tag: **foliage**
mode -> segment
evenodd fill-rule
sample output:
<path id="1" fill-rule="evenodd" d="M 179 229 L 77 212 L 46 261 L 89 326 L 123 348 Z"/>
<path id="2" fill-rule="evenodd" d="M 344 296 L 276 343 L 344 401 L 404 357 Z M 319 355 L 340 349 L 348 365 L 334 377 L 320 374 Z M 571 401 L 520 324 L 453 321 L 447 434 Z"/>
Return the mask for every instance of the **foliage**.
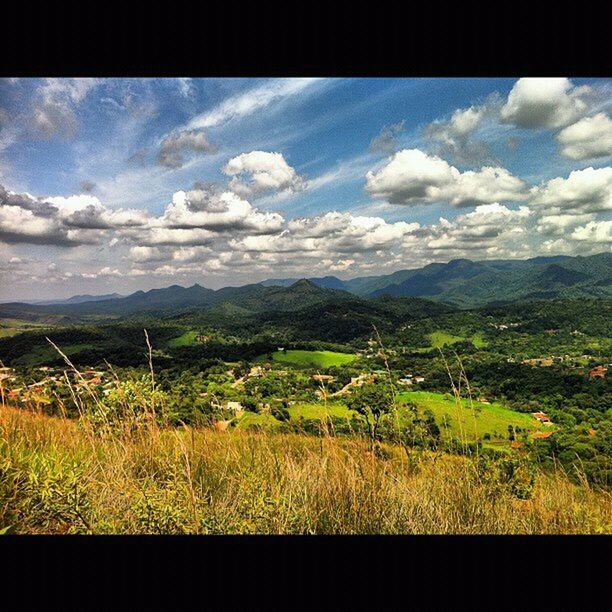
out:
<path id="1" fill-rule="evenodd" d="M 381 418 L 392 410 L 394 403 L 391 389 L 387 385 L 379 384 L 367 384 L 362 386 L 354 393 L 349 398 L 347 403 L 350 409 L 355 411 L 365 417 L 369 430 L 371 442 L 376 442 L 379 438 L 379 427 L 381 422 Z"/>

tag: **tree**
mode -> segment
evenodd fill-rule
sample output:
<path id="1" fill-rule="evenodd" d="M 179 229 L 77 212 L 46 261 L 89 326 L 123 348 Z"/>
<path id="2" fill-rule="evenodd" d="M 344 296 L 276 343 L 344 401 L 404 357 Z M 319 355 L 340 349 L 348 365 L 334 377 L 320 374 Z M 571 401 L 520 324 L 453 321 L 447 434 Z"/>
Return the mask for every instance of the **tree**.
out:
<path id="1" fill-rule="evenodd" d="M 370 439 L 373 447 L 378 438 L 381 417 L 390 412 L 393 406 L 393 397 L 391 391 L 386 384 L 368 384 L 361 387 L 354 393 L 350 397 L 347 403 L 349 407 L 365 417 L 369 429 Z"/>

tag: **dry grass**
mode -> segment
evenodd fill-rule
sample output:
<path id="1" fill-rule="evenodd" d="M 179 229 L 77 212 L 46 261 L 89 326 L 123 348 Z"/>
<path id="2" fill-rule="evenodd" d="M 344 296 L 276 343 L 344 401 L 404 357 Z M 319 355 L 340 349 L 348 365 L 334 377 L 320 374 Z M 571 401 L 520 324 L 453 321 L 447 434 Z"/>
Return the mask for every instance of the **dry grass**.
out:
<path id="1" fill-rule="evenodd" d="M 530 500 L 519 500 L 495 480 L 477 470 L 471 459 L 441 454 L 423 454 L 385 446 L 386 459 L 371 454 L 368 443 L 359 439 L 319 438 L 295 435 L 269 435 L 236 431 L 219 433 L 210 429 L 159 429 L 148 425 L 129 435 L 96 435 L 87 422 L 48 417 L 10 408 L 0 408 L 0 529 L 15 533 L 226 533 L 369 534 L 398 533 L 411 534 L 610 533 L 612 529 L 612 498 L 609 494 L 574 485 L 562 474 L 539 474 Z"/>

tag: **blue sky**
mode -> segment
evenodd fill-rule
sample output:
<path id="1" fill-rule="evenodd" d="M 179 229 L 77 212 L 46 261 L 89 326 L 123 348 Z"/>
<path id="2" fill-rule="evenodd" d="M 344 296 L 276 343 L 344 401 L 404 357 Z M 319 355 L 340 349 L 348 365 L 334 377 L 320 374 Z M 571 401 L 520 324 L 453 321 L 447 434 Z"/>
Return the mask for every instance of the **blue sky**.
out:
<path id="1" fill-rule="evenodd" d="M 196 282 L 213 287 L 277 277 L 329 273 L 344 277 L 380 273 L 465 256 L 475 259 L 529 256 L 546 253 L 586 254 L 610 249 L 610 156 L 612 148 L 610 81 L 577 79 L 267 79 L 0 79 L 0 297 L 53 297 L 85 292 L 100 293 Z"/>

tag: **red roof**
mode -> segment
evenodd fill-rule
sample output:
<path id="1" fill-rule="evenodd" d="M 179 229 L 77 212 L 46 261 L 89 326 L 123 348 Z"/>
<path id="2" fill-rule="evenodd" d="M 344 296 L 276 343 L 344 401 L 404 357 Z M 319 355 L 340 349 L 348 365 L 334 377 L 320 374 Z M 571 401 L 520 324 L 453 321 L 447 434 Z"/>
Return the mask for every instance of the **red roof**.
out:
<path id="1" fill-rule="evenodd" d="M 552 436 L 554 432 L 550 431 L 548 432 L 535 432 L 533 435 L 534 438 L 539 439 L 546 439 Z"/>

